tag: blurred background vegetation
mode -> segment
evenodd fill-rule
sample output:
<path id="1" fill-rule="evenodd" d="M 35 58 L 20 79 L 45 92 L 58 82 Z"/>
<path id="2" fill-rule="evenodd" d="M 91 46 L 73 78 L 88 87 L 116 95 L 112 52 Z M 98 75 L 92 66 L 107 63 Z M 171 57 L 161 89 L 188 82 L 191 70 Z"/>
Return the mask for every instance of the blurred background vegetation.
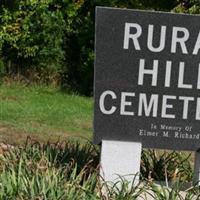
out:
<path id="1" fill-rule="evenodd" d="M 91 96 L 93 88 L 94 38 L 95 10 L 95 6 L 103 6 L 140 9 L 190 13 L 195 14 L 200 12 L 200 0 L 131 0 L 127 1 L 121 0 L 0 0 L 0 76 L 1 80 L 8 78 L 18 79 L 28 84 L 34 83 L 41 84 L 53 84 L 62 88 L 63 90 L 72 91 L 82 95 Z"/>

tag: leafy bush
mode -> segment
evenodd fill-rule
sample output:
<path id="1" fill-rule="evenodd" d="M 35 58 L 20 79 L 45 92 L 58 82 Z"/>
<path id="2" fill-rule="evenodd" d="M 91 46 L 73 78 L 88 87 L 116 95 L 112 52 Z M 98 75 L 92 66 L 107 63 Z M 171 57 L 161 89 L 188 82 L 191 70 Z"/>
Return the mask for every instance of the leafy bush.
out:
<path id="1" fill-rule="evenodd" d="M 98 200 L 102 199 L 117 200 L 125 199 L 126 200 L 132 200 L 140 198 L 143 199 L 149 199 L 144 196 L 150 196 L 157 200 L 185 200 L 198 199 L 200 195 L 199 187 L 195 187 L 188 189 L 184 197 L 180 192 L 181 184 L 188 180 L 185 174 L 190 173 L 187 170 L 179 172 L 183 175 L 179 182 L 179 177 L 174 185 L 171 189 L 164 186 L 160 186 L 156 185 L 152 182 L 142 182 L 136 185 L 129 186 L 127 181 L 121 176 L 121 187 L 117 184 L 110 185 L 110 184 L 100 181 L 98 173 L 99 165 L 99 150 L 97 147 L 85 142 L 80 143 L 75 141 L 60 142 L 53 144 L 48 143 L 44 144 L 41 144 L 35 141 L 27 140 L 26 145 L 19 147 L 9 148 L 2 153 L 0 148 L 0 199 L 5 200 L 21 199 L 34 200 L 36 199 L 41 200 L 45 199 L 52 200 L 77 200 L 81 199 L 86 200 Z M 181 163 L 184 159 L 181 154 L 174 159 L 174 153 L 170 153 L 166 156 L 171 159 L 169 172 L 170 172 L 177 167 L 176 163 Z M 148 155 L 145 151 L 145 156 L 150 156 L 149 160 L 154 157 L 152 150 Z M 149 169 L 144 169 L 147 165 L 142 162 L 142 170 L 146 171 Z M 166 163 L 162 162 L 158 167 L 165 168 Z M 163 174 L 159 174 L 158 180 L 162 180 Z M 160 160 L 164 157 L 161 153 Z M 155 171 L 159 169 L 154 168 Z"/>
<path id="2" fill-rule="evenodd" d="M 95 190 L 97 182 L 97 175 L 96 170 L 98 162 L 97 157 L 98 154 L 95 149 L 87 144 L 81 145 L 78 143 L 71 143 L 67 142 L 63 143 L 41 145 L 38 143 L 29 143 L 23 148 L 16 148 L 0 156 L 0 199 L 28 199 L 26 200 L 35 199 L 46 199 L 50 200 L 63 199 L 88 199 L 96 197 Z"/>
<path id="3" fill-rule="evenodd" d="M 193 175 L 193 171 L 191 165 L 191 154 L 187 154 L 182 152 L 170 152 L 165 151 L 161 153 L 161 151 L 151 150 L 144 150 L 142 154 L 141 172 L 143 177 L 150 179 L 148 180 L 172 182 L 176 182 L 177 180 L 183 182 L 188 182 L 192 180 Z"/>

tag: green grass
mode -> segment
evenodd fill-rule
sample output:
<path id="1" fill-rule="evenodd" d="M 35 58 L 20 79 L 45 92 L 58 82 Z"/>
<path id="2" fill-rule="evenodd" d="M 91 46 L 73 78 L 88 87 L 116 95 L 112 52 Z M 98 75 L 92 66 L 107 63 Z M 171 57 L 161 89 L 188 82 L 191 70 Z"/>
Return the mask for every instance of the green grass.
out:
<path id="1" fill-rule="evenodd" d="M 81 97 L 76 95 L 70 95 L 63 93 L 56 88 L 40 86 L 29 86 L 27 87 L 19 84 L 13 85 L 15 84 L 7 85 L 0 85 L 0 140 L 6 139 L 10 142 L 16 142 L 17 137 L 26 138 L 27 134 L 37 138 L 44 139 L 56 138 L 66 136 L 80 136 L 88 138 L 91 138 L 92 134 L 92 107 L 93 105 L 92 98 Z"/>

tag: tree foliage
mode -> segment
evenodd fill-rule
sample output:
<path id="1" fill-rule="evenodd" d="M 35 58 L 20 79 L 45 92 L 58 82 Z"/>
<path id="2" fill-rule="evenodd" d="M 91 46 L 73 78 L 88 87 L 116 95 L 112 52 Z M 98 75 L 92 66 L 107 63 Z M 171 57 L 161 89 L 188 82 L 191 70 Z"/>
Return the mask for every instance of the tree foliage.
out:
<path id="1" fill-rule="evenodd" d="M 172 10 L 175 12 L 183 13 L 192 14 L 199 14 L 200 12 L 200 1 L 198 0 L 181 0 L 180 2 L 179 0 L 179 4 Z"/>
<path id="2" fill-rule="evenodd" d="M 62 59 L 64 58 L 64 52 L 62 48 L 63 43 L 63 39 L 65 27 L 65 22 L 62 14 L 59 9 L 51 10 L 50 5 L 51 1 L 40 0 L 30 1 L 19 1 L 18 5 L 18 9 L 14 10 L 9 7 L 3 7 L 1 14 L 0 37 L 1 55 L 5 62 L 11 64 L 7 64 L 7 72 L 9 73 L 18 72 L 22 73 L 28 69 L 37 67 L 38 68 L 56 67 L 56 68 L 60 67 Z"/>

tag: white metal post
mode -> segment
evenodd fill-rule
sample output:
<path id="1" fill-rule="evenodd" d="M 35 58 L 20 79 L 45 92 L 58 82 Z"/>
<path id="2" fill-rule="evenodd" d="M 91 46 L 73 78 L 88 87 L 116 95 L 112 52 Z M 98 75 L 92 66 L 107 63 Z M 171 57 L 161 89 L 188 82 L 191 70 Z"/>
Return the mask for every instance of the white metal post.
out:
<path id="1" fill-rule="evenodd" d="M 135 179 L 134 184 L 138 184 L 139 180 L 140 164 L 141 158 L 142 144 L 137 142 L 112 141 L 104 140 L 102 141 L 101 156 L 101 162 L 100 160 L 101 166 L 100 173 L 104 181 L 111 184 L 119 182 L 120 178 L 121 177 L 127 181 L 128 181 L 131 186 L 133 183 L 134 178 Z"/>

